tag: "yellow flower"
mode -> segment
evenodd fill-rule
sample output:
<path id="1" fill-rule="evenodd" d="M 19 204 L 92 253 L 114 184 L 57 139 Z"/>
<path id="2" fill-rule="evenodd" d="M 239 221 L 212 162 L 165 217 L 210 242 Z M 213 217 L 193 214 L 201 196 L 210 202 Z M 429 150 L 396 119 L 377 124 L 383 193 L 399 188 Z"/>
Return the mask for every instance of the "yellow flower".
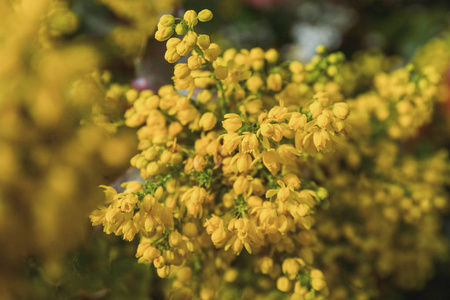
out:
<path id="1" fill-rule="evenodd" d="M 331 120 L 330 119 L 326 114 L 322 113 L 322 114 L 318 116 L 317 121 L 317 125 L 322 128 L 327 128 L 329 125 Z"/>
<path id="2" fill-rule="evenodd" d="M 224 116 L 225 120 L 222 123 L 225 130 L 229 133 L 233 133 L 237 130 L 242 127 L 242 123 L 241 118 L 238 114 L 233 113 L 229 113 Z"/>
<path id="3" fill-rule="evenodd" d="M 265 137 L 272 137 L 275 133 L 275 126 L 272 124 L 268 123 L 264 123 L 262 124 L 261 124 L 259 132 Z"/>
<path id="4" fill-rule="evenodd" d="M 206 231 L 210 236 L 211 234 L 211 239 L 216 248 L 220 248 L 224 247 L 228 238 L 228 233 L 225 229 L 224 220 L 215 215 L 213 215 L 211 219 L 207 220 L 204 225 L 206 227 Z"/>
<path id="5" fill-rule="evenodd" d="M 190 69 L 187 64 L 183 63 L 181 63 L 176 65 L 175 64 L 174 73 L 175 77 L 181 79 L 183 79 L 189 76 L 190 74 Z"/>
<path id="6" fill-rule="evenodd" d="M 252 159 L 250 155 L 245 153 L 239 153 L 234 156 L 237 157 L 236 165 L 238 170 L 238 172 L 246 172 L 249 170 L 252 163 Z"/>
<path id="7" fill-rule="evenodd" d="M 224 142 L 223 147 L 230 155 L 236 148 L 241 142 L 241 141 L 243 138 L 243 136 L 241 136 L 236 133 L 228 133 L 230 134 L 225 134 L 222 136 Z"/>
<path id="8" fill-rule="evenodd" d="M 266 168 L 270 171 L 272 175 L 276 175 L 279 171 L 281 168 L 281 164 L 279 163 L 277 155 L 275 151 L 266 151 L 262 153 L 263 163 Z"/>
<path id="9" fill-rule="evenodd" d="M 184 35 L 188 32 L 189 28 L 186 24 L 180 23 L 175 26 L 175 31 L 177 34 L 178 35 Z"/>
<path id="10" fill-rule="evenodd" d="M 293 285 L 292 281 L 291 281 L 286 277 L 283 276 L 278 278 L 276 283 L 277 289 L 283 292 L 288 292 L 292 289 Z"/>
<path id="11" fill-rule="evenodd" d="M 279 57 L 279 55 L 278 51 L 272 48 L 267 51 L 266 52 L 264 56 L 266 60 L 270 63 L 276 63 Z"/>
<path id="12" fill-rule="evenodd" d="M 347 118 L 349 114 L 349 109 L 347 104 L 343 102 L 338 102 L 340 103 L 335 103 L 332 110 L 335 116 L 340 119 L 343 120 Z"/>
<path id="13" fill-rule="evenodd" d="M 309 109 L 314 118 L 316 118 L 321 114 L 323 110 L 323 106 L 321 102 L 317 101 L 314 101 L 309 107 Z"/>
<path id="14" fill-rule="evenodd" d="M 182 41 L 179 38 L 173 37 L 169 39 L 166 43 L 166 48 L 169 49 L 174 48 Z"/>
<path id="15" fill-rule="evenodd" d="M 154 262 L 152 261 L 161 255 L 161 251 L 152 246 L 151 246 L 149 242 L 147 247 L 146 245 L 146 249 L 144 250 L 142 254 L 142 258 L 146 260 L 148 262 Z M 140 255 L 139 248 L 138 246 L 138 251 L 136 255 L 137 257 L 139 253 Z M 141 246 L 142 242 L 139 246 Z"/>
<path id="16" fill-rule="evenodd" d="M 180 57 L 180 56 L 177 52 L 177 51 L 176 47 L 168 49 L 165 53 L 165 57 L 164 55 L 165 60 L 169 62 L 170 63 L 175 63 Z"/>
<path id="17" fill-rule="evenodd" d="M 282 78 L 280 74 L 276 73 L 277 74 L 270 74 L 267 78 L 267 87 L 269 90 L 276 91 L 280 91 L 282 87 Z"/>
<path id="18" fill-rule="evenodd" d="M 182 41 L 186 42 L 186 46 L 187 45 L 191 48 L 193 46 L 197 44 L 198 36 L 194 31 L 189 31 L 184 37 Z M 183 56 L 188 54 L 184 54 L 178 53 Z"/>
<path id="19" fill-rule="evenodd" d="M 190 56 L 188 60 L 188 67 L 192 70 L 196 70 L 200 68 L 201 68 L 202 64 L 202 58 L 198 56 L 192 55 L 194 56 Z M 206 91 L 205 89 L 204 91 Z"/>
<path id="20" fill-rule="evenodd" d="M 228 76 L 228 68 L 224 66 L 218 66 L 215 68 L 214 75 L 215 75 L 217 79 L 221 80 L 225 80 Z"/>
<path id="21" fill-rule="evenodd" d="M 204 51 L 204 57 L 206 61 L 212 62 L 216 61 L 218 57 L 221 53 L 221 49 L 220 48 L 217 44 L 213 43 L 211 43 L 209 48 L 205 50 Z"/>
<path id="22" fill-rule="evenodd" d="M 182 238 L 181 234 L 177 231 L 174 231 L 170 233 L 169 238 L 169 245 L 172 247 L 176 247 L 180 246 L 182 242 Z"/>
<path id="23" fill-rule="evenodd" d="M 202 205 L 207 195 L 206 189 L 197 187 L 193 187 L 186 191 L 181 198 L 181 202 L 185 203 L 187 210 L 188 215 L 192 216 L 196 218 L 200 218 L 202 215 L 203 211 L 203 207 Z"/>
<path id="24" fill-rule="evenodd" d="M 161 17 L 159 22 L 162 26 L 166 27 L 170 27 L 174 25 L 175 20 L 174 16 L 167 14 L 166 14 Z"/>
<path id="25" fill-rule="evenodd" d="M 203 128 L 204 131 L 208 131 L 213 129 L 215 126 L 217 121 L 217 117 L 211 112 L 206 112 L 208 113 L 203 114 L 199 122 L 199 126 Z"/>
<path id="26" fill-rule="evenodd" d="M 213 15 L 211 11 L 207 9 L 203 9 L 203 10 L 199 12 L 198 17 L 199 21 L 201 22 L 205 22 L 210 21 L 213 17 Z"/>
<path id="27" fill-rule="evenodd" d="M 291 198 L 291 192 L 295 191 L 294 190 L 292 186 L 286 186 L 284 182 L 280 180 L 277 181 L 277 182 L 280 187 L 279 189 L 271 189 L 266 192 L 266 198 L 270 198 L 274 196 L 275 194 L 277 195 L 277 199 L 283 202 L 284 202 Z"/>
<path id="28" fill-rule="evenodd" d="M 211 43 L 210 41 L 210 37 L 208 35 L 202 34 L 198 36 L 197 43 L 199 47 L 203 50 L 205 50 L 209 48 Z"/>
<path id="29" fill-rule="evenodd" d="M 293 112 L 289 121 L 289 127 L 294 130 L 302 129 L 306 124 L 308 120 L 307 119 L 306 115 L 302 114 L 298 112 Z"/>
<path id="30" fill-rule="evenodd" d="M 187 21 L 189 26 L 193 25 L 193 26 L 197 25 L 198 21 L 197 17 L 197 13 L 193 10 L 189 10 L 185 12 L 184 17 L 183 17 L 185 21 Z"/>
<path id="31" fill-rule="evenodd" d="M 258 267 L 262 274 L 264 274 L 268 275 L 272 272 L 274 264 L 273 260 L 271 257 L 265 256 L 258 261 Z"/>
<path id="32" fill-rule="evenodd" d="M 258 153 L 259 142 L 255 134 L 252 134 L 248 133 L 246 134 L 245 134 L 242 140 L 242 151 L 248 153 Z"/>
<path id="33" fill-rule="evenodd" d="M 286 274 L 289 279 L 294 280 L 297 275 L 299 271 L 305 264 L 303 260 L 298 258 L 288 258 L 283 261 L 282 268 L 283 273 Z"/>
<path id="34" fill-rule="evenodd" d="M 246 192 L 250 186 L 249 181 L 246 176 L 241 175 L 237 177 L 237 178 L 233 184 L 233 190 L 238 194 L 242 194 Z"/>
<path id="35" fill-rule="evenodd" d="M 155 34 L 155 39 L 162 42 L 167 40 L 172 36 L 174 32 L 174 28 L 172 27 L 162 27 L 162 28 L 158 30 Z"/>
<path id="36" fill-rule="evenodd" d="M 183 39 L 176 47 L 166 51 L 169 51 L 174 49 L 178 56 L 178 58 L 181 56 L 185 56 L 189 54 L 189 53 L 192 49 L 192 45 L 189 45 L 186 40 Z"/>
<path id="37" fill-rule="evenodd" d="M 247 86 L 248 90 L 254 93 L 255 93 L 262 87 L 264 83 L 261 77 L 262 76 L 254 75 L 247 79 Z"/>
<path id="38" fill-rule="evenodd" d="M 263 241 L 263 236 L 256 226 L 253 222 L 246 218 L 240 219 L 232 219 L 229 223 L 228 230 L 234 234 L 227 242 L 224 249 L 227 250 L 231 247 L 233 253 L 237 255 L 242 251 L 244 246 L 251 255 L 252 251 L 252 245 L 258 247 L 262 245 Z"/>

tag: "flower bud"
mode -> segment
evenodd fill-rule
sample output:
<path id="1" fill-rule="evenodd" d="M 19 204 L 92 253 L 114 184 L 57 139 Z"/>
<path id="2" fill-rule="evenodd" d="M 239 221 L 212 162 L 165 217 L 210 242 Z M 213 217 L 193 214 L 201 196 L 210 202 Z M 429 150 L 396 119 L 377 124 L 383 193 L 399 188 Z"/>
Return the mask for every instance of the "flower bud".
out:
<path id="1" fill-rule="evenodd" d="M 176 65 L 175 64 L 174 73 L 175 77 L 179 79 L 183 79 L 189 76 L 190 74 L 190 69 L 186 63 L 180 63 Z"/>
<path id="2" fill-rule="evenodd" d="M 316 101 L 310 105 L 309 108 L 310 111 L 313 116 L 313 118 L 317 118 L 322 112 L 323 110 L 323 106 L 320 101 Z"/>
<path id="3" fill-rule="evenodd" d="M 144 251 L 143 256 L 143 257 L 146 261 L 151 262 L 155 259 L 161 255 L 161 251 L 152 246 L 150 246 Z"/>
<path id="4" fill-rule="evenodd" d="M 295 74 L 299 74 L 303 72 L 304 68 L 302 64 L 299 62 L 293 61 L 295 62 L 290 63 L 289 68 L 290 71 Z"/>
<path id="5" fill-rule="evenodd" d="M 317 191 L 317 195 L 321 200 L 322 198 L 322 200 L 327 198 L 328 197 L 328 193 L 327 189 L 326 189 L 322 187 L 320 187 L 320 189 L 319 187 Z"/>
<path id="6" fill-rule="evenodd" d="M 264 83 L 261 77 L 257 75 L 252 75 L 247 81 L 247 86 L 248 90 L 254 93 L 256 93 L 258 90 Z"/>
<path id="7" fill-rule="evenodd" d="M 278 200 L 283 202 L 288 200 L 289 198 L 290 200 L 291 192 L 287 187 L 281 187 L 277 194 L 277 198 Z"/>
<path id="8" fill-rule="evenodd" d="M 253 151 L 258 149 L 259 145 L 259 142 L 255 134 L 246 134 L 242 141 L 242 150 L 245 152 L 253 152 Z"/>
<path id="9" fill-rule="evenodd" d="M 229 208 L 234 204 L 234 200 L 233 196 L 229 193 L 225 193 L 223 197 L 222 201 L 225 207 Z"/>
<path id="10" fill-rule="evenodd" d="M 159 171 L 160 166 L 159 165 L 157 162 L 153 161 L 154 162 L 151 162 L 147 165 L 146 170 L 148 174 L 148 175 L 152 176 L 157 174 Z"/>
<path id="11" fill-rule="evenodd" d="M 277 289 L 283 292 L 288 292 L 292 289 L 293 285 L 291 281 L 286 277 L 283 276 L 278 278 L 276 283 L 277 287 Z"/>
<path id="12" fill-rule="evenodd" d="M 294 275 L 294 276 L 297 275 L 301 267 L 301 266 L 297 260 L 298 259 L 289 258 L 287 259 L 285 259 L 282 265 L 282 267 L 283 273 L 291 276 Z"/>
<path id="13" fill-rule="evenodd" d="M 316 52 L 319 54 L 323 55 L 327 53 L 327 49 L 324 45 L 320 45 L 316 47 Z"/>
<path id="14" fill-rule="evenodd" d="M 345 128 L 345 124 L 343 120 L 339 119 L 335 119 L 334 121 L 333 119 L 332 126 L 333 128 L 336 132 L 340 132 Z"/>
<path id="15" fill-rule="evenodd" d="M 208 49 L 210 45 L 210 37 L 208 35 L 202 34 L 198 36 L 197 43 L 200 48 L 204 50 Z"/>
<path id="16" fill-rule="evenodd" d="M 276 91 L 280 91 L 282 87 L 282 78 L 280 74 L 276 73 L 277 74 L 270 74 L 267 79 L 267 87 L 269 90 Z"/>
<path id="17" fill-rule="evenodd" d="M 275 133 L 275 128 L 272 124 L 268 123 L 263 123 L 260 128 L 261 130 L 261 134 L 266 137 L 272 137 Z"/>
<path id="18" fill-rule="evenodd" d="M 241 175 L 241 176 L 238 177 L 234 183 L 233 186 L 234 191 L 238 194 L 242 194 L 246 192 L 249 187 L 249 182 L 246 177 Z"/>
<path id="19" fill-rule="evenodd" d="M 340 103 L 335 103 L 334 106 L 332 110 L 336 117 L 342 120 L 346 119 L 348 117 L 349 113 L 349 109 L 347 104 L 343 102 L 338 102 Z"/>
<path id="20" fill-rule="evenodd" d="M 201 22 L 205 22 L 210 21 L 213 17 L 213 15 L 211 11 L 207 9 L 203 9 L 203 10 L 199 12 L 198 17 L 199 21 Z"/>
<path id="21" fill-rule="evenodd" d="M 173 37 L 169 39 L 166 43 L 166 49 L 170 49 L 175 47 L 182 41 L 179 38 Z"/>
<path id="22" fill-rule="evenodd" d="M 193 238 L 197 236 L 198 236 L 198 231 L 197 227 L 194 223 L 190 222 L 185 224 L 184 223 L 182 230 L 183 235 L 184 235 L 189 238 Z"/>
<path id="23" fill-rule="evenodd" d="M 298 112 L 294 112 L 291 116 L 291 117 L 288 124 L 289 124 L 289 128 L 293 129 L 294 130 L 298 130 L 299 128 L 303 128 L 306 124 L 307 123 L 307 119 L 306 115 L 302 114 Z"/>
<path id="24" fill-rule="evenodd" d="M 193 31 L 189 31 L 185 36 L 183 39 L 183 41 L 185 41 L 187 45 L 191 47 L 195 45 L 197 43 L 198 37 L 197 33 L 196 33 Z"/>
<path id="25" fill-rule="evenodd" d="M 228 75 L 228 68 L 224 66 L 217 66 L 214 72 L 215 75 L 217 79 L 222 80 L 226 79 Z"/>
<path id="26" fill-rule="evenodd" d="M 175 20 L 174 16 L 167 14 L 166 14 L 161 17 L 159 22 L 162 26 L 166 27 L 170 27 L 174 25 Z"/>
<path id="27" fill-rule="evenodd" d="M 242 154 L 236 154 L 240 156 L 239 157 L 237 160 L 237 168 L 240 173 L 245 172 L 249 170 L 252 162 L 252 159 L 250 155 L 245 153 L 240 153 Z"/>
<path id="28" fill-rule="evenodd" d="M 310 209 L 308 205 L 304 204 L 299 204 L 299 205 L 296 210 L 297 214 L 301 217 L 307 216 L 310 211 Z"/>
<path id="29" fill-rule="evenodd" d="M 208 300 L 213 299 L 214 295 L 214 290 L 210 288 L 202 287 L 200 291 L 200 299 L 203 300 Z"/>
<path id="30" fill-rule="evenodd" d="M 185 24 L 180 23 L 175 26 L 175 31 L 177 35 L 185 35 L 188 31 L 188 26 Z"/>
<path id="31" fill-rule="evenodd" d="M 279 56 L 279 54 L 276 50 L 272 48 L 273 49 L 269 49 L 265 54 L 265 59 L 270 63 L 274 63 L 278 60 Z"/>
<path id="32" fill-rule="evenodd" d="M 215 43 L 211 43 L 209 49 L 205 50 L 204 51 L 204 56 L 205 60 L 212 62 L 216 60 L 218 59 L 216 58 L 220 55 L 221 51 L 220 47 L 216 44 Z"/>
<path id="33" fill-rule="evenodd" d="M 206 160 L 205 160 L 204 156 L 197 155 L 194 157 L 194 161 L 193 164 L 194 170 L 198 171 L 202 171 L 204 168 L 206 164 Z"/>
<path id="34" fill-rule="evenodd" d="M 157 269 L 161 268 L 165 266 L 165 258 L 162 256 L 161 256 L 157 257 L 157 258 L 153 260 L 153 264 Z"/>
<path id="35" fill-rule="evenodd" d="M 190 56 L 188 60 L 188 67 L 192 70 L 196 70 L 202 67 L 202 61 L 201 57 L 197 56 Z"/>
<path id="36" fill-rule="evenodd" d="M 168 49 L 165 53 L 165 57 L 164 55 L 165 60 L 169 62 L 170 63 L 175 63 L 180 57 L 180 56 L 177 52 L 176 48 L 170 48 L 172 49 Z"/>
<path id="37" fill-rule="evenodd" d="M 211 112 L 206 112 L 208 113 L 203 114 L 199 122 L 199 126 L 203 128 L 204 131 L 208 131 L 213 129 L 215 126 L 217 121 L 217 117 Z"/>
<path id="38" fill-rule="evenodd" d="M 157 273 L 160 278 L 167 278 L 169 276 L 170 272 L 170 266 L 165 266 L 161 268 L 159 268 L 157 269 Z"/>
<path id="39" fill-rule="evenodd" d="M 318 116 L 317 121 L 317 125 L 322 128 L 326 128 L 330 123 L 331 120 L 330 119 L 327 115 L 323 114 L 322 114 Z"/>
<path id="40" fill-rule="evenodd" d="M 183 38 L 183 41 L 177 45 L 175 49 L 176 49 L 176 53 L 180 56 L 184 56 L 188 55 L 192 48 L 191 46 L 187 44 L 187 43 Z"/>
<path id="41" fill-rule="evenodd" d="M 239 115 L 231 113 L 232 114 L 227 114 L 223 117 L 226 119 L 222 122 L 224 128 L 228 133 L 232 133 L 242 127 L 242 123 L 241 118 Z"/>
<path id="42" fill-rule="evenodd" d="M 263 161 L 264 166 L 270 171 L 272 175 L 273 175 L 277 174 L 280 170 L 281 169 L 281 165 L 278 160 L 277 155 L 275 151 L 267 151 L 262 153 Z"/>
<path id="43" fill-rule="evenodd" d="M 267 257 L 263 257 L 258 263 L 260 269 L 262 274 L 266 274 L 266 275 L 271 273 L 273 268 L 273 262 L 272 258 L 265 256 Z"/>
<path id="44" fill-rule="evenodd" d="M 253 208 L 256 207 L 261 206 L 263 202 L 261 198 L 257 196 L 250 196 L 247 200 L 249 207 Z"/>
<path id="45" fill-rule="evenodd" d="M 174 231 L 170 233 L 169 238 L 169 245 L 172 247 L 177 247 L 181 244 L 182 240 L 182 238 L 181 234 L 177 231 Z"/>
<path id="46" fill-rule="evenodd" d="M 161 42 L 167 40 L 173 35 L 174 31 L 173 27 L 163 27 L 162 29 L 158 30 L 155 34 L 155 39 Z"/>
<path id="47" fill-rule="evenodd" d="M 209 102 L 212 98 L 212 93 L 210 91 L 206 90 L 203 90 L 199 92 L 197 96 L 197 99 L 200 103 L 205 104 Z"/>
<path id="48" fill-rule="evenodd" d="M 179 122 L 173 122 L 169 125 L 168 129 L 168 133 L 171 137 L 175 136 L 182 131 L 183 127 L 182 126 Z"/>
<path id="49" fill-rule="evenodd" d="M 313 280 L 312 278 L 311 284 L 313 288 L 314 289 L 318 291 L 319 291 L 325 288 L 326 287 L 326 283 L 323 279 L 319 278 L 314 278 Z"/>
<path id="50" fill-rule="evenodd" d="M 184 16 L 184 20 L 187 21 L 188 25 L 197 25 L 198 21 L 196 18 L 197 17 L 197 13 L 193 10 L 189 10 L 185 12 Z"/>

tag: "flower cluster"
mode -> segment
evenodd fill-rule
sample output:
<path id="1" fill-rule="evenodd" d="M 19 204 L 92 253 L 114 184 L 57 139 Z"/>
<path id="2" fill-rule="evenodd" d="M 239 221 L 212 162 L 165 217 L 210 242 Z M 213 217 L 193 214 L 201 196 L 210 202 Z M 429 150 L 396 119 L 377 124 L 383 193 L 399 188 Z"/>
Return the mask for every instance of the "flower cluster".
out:
<path id="1" fill-rule="evenodd" d="M 48 282 L 58 281 L 65 270 L 66 255 L 85 240 L 89 228 L 84 222 L 86 216 L 101 202 L 101 195 L 96 188 L 108 176 L 112 178 L 122 173 L 128 166 L 127 162 L 133 154 L 136 142 L 135 133 L 119 127 L 126 103 L 121 86 L 111 83 L 111 73 L 99 71 L 103 58 L 94 44 L 83 36 L 77 35 L 81 19 L 71 8 L 72 2 L 61 0 L 47 0 L 39 1 L 23 0 L 19 1 L 5 1 L 0 4 L 0 35 L 2 42 L 0 53 L 9 60 L 0 66 L 0 151 L 2 158 L 0 165 L 0 241 L 3 246 L 0 252 L 5 261 L 0 271 L 0 292 L 2 299 L 33 298 L 48 298 L 48 294 L 39 296 L 34 288 L 36 284 L 26 277 L 24 262 L 31 257 L 39 264 L 39 276 L 45 277 Z"/>
<path id="2" fill-rule="evenodd" d="M 125 114 L 127 126 L 138 127 L 139 153 L 131 159 L 131 164 L 140 170 L 144 183 L 135 181 L 125 183 L 121 192 L 105 186 L 106 204 L 91 214 L 92 225 L 103 225 L 105 233 L 114 233 L 129 241 L 139 236 L 140 242 L 136 255 L 143 262 L 153 264 L 159 276 L 173 278 L 171 294 L 176 295 L 203 295 L 202 298 L 219 297 L 227 291 L 219 289 L 222 285 L 236 280 L 237 275 L 231 276 L 228 264 L 238 259 L 244 252 L 252 255 L 251 262 L 263 281 L 270 279 L 280 292 L 295 294 L 299 297 L 321 297 L 328 293 L 325 276 L 313 265 L 316 235 L 313 229 L 317 207 L 326 200 L 328 192 L 306 177 L 301 166 L 309 157 L 332 154 L 350 133 L 346 122 L 350 107 L 344 102 L 338 102 L 323 91 L 312 95 L 308 101 L 289 97 L 289 90 L 300 89 L 309 76 L 321 73 L 313 66 L 321 64 L 317 61 L 305 70 L 301 64 L 277 65 L 278 53 L 273 49 L 265 51 L 259 48 L 238 51 L 233 49 L 223 52 L 218 45 L 210 42 L 210 36 L 195 33 L 194 27 L 198 21 L 205 22 L 213 18 L 209 9 L 199 12 L 187 11 L 182 20 L 166 14 L 162 17 L 155 35 L 156 39 L 167 42 L 166 60 L 173 63 L 183 56 L 188 56 L 187 63 L 175 64 L 173 84 L 161 87 L 158 92 L 129 90 L 125 96 L 133 105 Z M 187 275 L 202 279 L 197 281 L 187 280 Z M 175 32 L 182 37 L 171 37 Z"/>
<path id="3" fill-rule="evenodd" d="M 446 245 L 438 231 L 441 214 L 448 208 L 445 179 L 448 175 L 448 157 L 444 150 L 420 159 L 413 154 L 403 155 L 401 142 L 417 135 L 422 126 L 430 122 L 437 98 L 440 75 L 437 71 L 409 66 L 388 73 L 393 60 L 372 54 L 358 58 L 365 63 L 347 63 L 341 53 L 328 54 L 322 46 L 318 48 L 318 55 L 305 65 L 298 62 L 278 63 L 279 53 L 273 49 L 265 51 L 260 48 L 224 51 L 206 35 L 196 33 L 195 26 L 200 22 L 211 21 L 212 13 L 208 10 L 196 11 L 188 10 L 181 19 L 168 14 L 161 17 L 155 39 L 166 42 L 165 60 L 175 64 L 173 84 L 164 86 L 157 91 L 129 89 L 124 95 L 131 105 L 125 113 L 126 126 L 137 128 L 138 152 L 131 160 L 131 165 L 139 169 L 143 181 L 124 182 L 120 191 L 104 185 L 106 201 L 89 216 L 94 226 L 101 225 L 106 233 L 121 236 L 128 241 L 139 239 L 136 256 L 140 262 L 153 265 L 159 277 L 166 278 L 171 286 L 165 293 L 174 299 L 231 299 L 239 293 L 249 298 L 271 293 L 275 299 L 286 297 L 293 299 L 367 299 L 381 296 L 376 280 L 386 282 L 391 278 L 390 286 L 407 288 L 422 285 L 432 272 L 432 263 L 446 252 Z M 243 282 L 246 286 L 242 291 L 236 282 Z M 356 79 L 354 74 L 365 74 Z"/>

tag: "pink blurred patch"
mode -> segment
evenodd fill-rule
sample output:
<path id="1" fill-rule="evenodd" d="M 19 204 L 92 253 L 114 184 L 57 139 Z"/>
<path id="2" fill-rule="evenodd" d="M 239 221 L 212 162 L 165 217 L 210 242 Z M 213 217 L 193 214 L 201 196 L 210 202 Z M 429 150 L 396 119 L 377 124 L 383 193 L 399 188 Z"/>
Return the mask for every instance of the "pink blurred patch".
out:
<path id="1" fill-rule="evenodd" d="M 132 83 L 132 87 L 138 91 L 146 90 L 150 90 L 155 91 L 156 87 L 155 87 L 151 84 L 147 78 L 143 77 L 137 77 L 139 78 L 135 78 Z"/>

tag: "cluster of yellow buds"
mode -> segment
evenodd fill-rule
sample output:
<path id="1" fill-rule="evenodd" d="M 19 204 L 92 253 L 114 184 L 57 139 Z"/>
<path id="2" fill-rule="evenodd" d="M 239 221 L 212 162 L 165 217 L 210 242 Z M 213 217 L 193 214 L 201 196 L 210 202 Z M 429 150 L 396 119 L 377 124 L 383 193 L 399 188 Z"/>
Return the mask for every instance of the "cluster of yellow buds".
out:
<path id="1" fill-rule="evenodd" d="M 448 250 L 445 237 L 440 233 L 441 218 L 449 209 L 447 185 L 450 170 L 447 150 L 429 152 L 426 157 L 405 153 L 404 145 L 395 141 L 416 138 L 420 133 L 420 128 L 430 122 L 439 94 L 440 77 L 435 68 L 417 68 L 409 65 L 393 72 L 374 74 L 373 82 L 376 89 L 356 96 L 354 100 L 347 101 L 352 113 L 346 121 L 353 127 L 351 136 L 332 156 L 320 162 L 321 168 L 311 165 L 310 169 L 316 179 L 334 194 L 329 198 L 333 208 L 316 215 L 318 238 L 323 243 L 321 252 L 318 256 L 330 290 L 330 299 L 360 299 L 381 298 L 393 288 L 412 289 L 422 288 L 433 273 L 434 261 L 444 259 Z M 390 282 L 388 290 L 380 292 L 379 284 Z M 351 272 L 345 272 L 342 265 L 354 266 Z"/>
<path id="2" fill-rule="evenodd" d="M 153 264 L 158 275 L 171 281 L 171 288 L 166 294 L 174 299 L 200 299 L 232 298 L 234 281 L 242 280 L 249 288 L 242 293 L 249 297 L 257 295 L 256 290 L 275 291 L 276 298 L 307 299 L 368 299 L 378 293 L 372 275 L 394 276 L 399 287 L 411 282 L 423 283 L 427 276 L 409 277 L 407 265 L 421 253 L 426 253 L 426 260 L 415 265 L 419 271 L 430 272 L 431 262 L 446 249 L 437 231 L 440 210 L 447 207 L 443 178 L 448 170 L 444 167 L 432 170 L 439 162 L 445 166 L 447 159 L 443 154 L 424 162 L 400 157 L 398 145 L 387 138 L 401 139 L 416 135 L 419 127 L 430 120 L 438 76 L 431 72 L 414 72 L 408 67 L 387 75 L 369 71 L 364 80 L 374 80 L 376 90 L 357 95 L 353 85 L 358 79 L 346 80 L 344 57 L 339 53 L 327 54 L 323 46 L 317 50 L 320 55 L 305 65 L 295 62 L 277 64 L 279 53 L 273 49 L 265 51 L 260 48 L 222 51 L 207 35 L 197 34 L 194 29 L 197 23 L 211 20 L 212 14 L 208 9 L 197 13 L 189 9 L 182 19 L 167 14 L 161 17 L 155 39 L 166 42 L 165 60 L 173 64 L 185 55 L 187 62 L 174 65 L 173 84 L 161 87 L 158 92 L 129 90 L 125 94 L 131 106 L 125 113 L 126 125 L 137 128 L 139 153 L 130 160 L 145 181 L 124 182 L 122 192 L 105 186 L 106 199 L 105 204 L 91 214 L 92 225 L 102 225 L 106 233 L 114 233 L 129 241 L 139 238 L 136 255 L 141 263 Z M 393 249 L 397 232 L 404 237 L 401 247 L 409 256 L 399 260 L 399 250 Z M 344 271 L 339 259 L 356 266 L 354 272 Z M 433 250 L 424 246 L 427 241 L 436 242 L 440 249 Z M 418 122 L 414 124 L 406 120 L 412 110 Z M 422 224 L 426 230 L 414 237 Z M 376 262 L 370 266 L 371 255 L 376 256 Z M 356 97 L 352 100 L 343 100 L 349 94 Z M 250 270 L 256 270 L 250 277 L 244 275 Z M 412 234 L 404 226 L 413 227 Z M 333 192 L 329 202 L 328 190 Z M 379 122 L 370 122 L 375 116 Z"/>
<path id="3" fill-rule="evenodd" d="M 95 208 L 102 199 L 95 186 L 103 182 L 105 176 L 119 174 L 128 167 L 127 162 L 134 153 L 135 136 L 117 129 L 117 122 L 122 119 L 123 112 L 119 107 L 121 103 L 112 100 L 106 94 L 106 87 L 110 82 L 108 73 L 98 71 L 100 57 L 95 48 L 83 38 L 67 40 L 59 37 L 74 33 L 78 27 L 78 17 L 70 8 L 68 1 L 52 0 L 35 1 L 24 0 L 12 2 L 8 1 L 0 3 L 0 34 L 2 41 L 1 54 L 12 59 L 0 67 L 0 153 L 3 157 L 0 163 L 0 241 L 3 246 L 0 252 L 5 261 L 0 271 L 0 293 L 2 299 L 32 298 L 36 297 L 34 284 L 25 274 L 24 262 L 31 257 L 36 259 L 43 277 L 50 283 L 59 280 L 65 271 L 66 255 L 84 240 L 90 227 L 83 225 L 87 214 Z"/>
<path id="4" fill-rule="evenodd" d="M 188 56 L 187 63 L 177 63 L 174 68 L 174 84 L 161 87 L 158 92 L 129 90 L 124 94 L 132 105 L 125 114 L 126 124 L 131 127 L 138 127 L 139 153 L 131 159 L 131 164 L 140 170 L 144 183 L 130 182 L 123 184 L 124 191 L 118 192 L 106 186 L 106 204 L 91 214 L 92 225 L 103 225 L 105 232 L 123 236 L 125 240 L 141 239 L 136 255 L 141 262 L 154 264 L 160 277 L 179 278 L 172 283 L 172 293 L 183 295 L 200 293 L 208 299 L 220 297 L 222 280 L 217 279 L 218 274 L 227 274 L 228 268 L 222 261 L 236 260 L 244 250 L 255 257 L 252 261 L 256 268 L 261 268 L 261 279 L 270 279 L 280 292 L 296 294 L 300 297 L 321 297 L 328 293 L 325 279 L 314 265 L 314 215 L 318 206 L 326 200 L 328 193 L 304 175 L 299 167 L 307 158 L 319 154 L 330 155 L 350 132 L 346 122 L 349 112 L 348 104 L 331 100 L 327 92 L 319 92 L 307 103 L 290 99 L 287 107 L 282 98 L 287 96 L 285 80 L 291 80 L 300 67 L 276 66 L 279 54 L 274 49 L 228 50 L 221 56 L 221 49 L 206 35 L 199 35 L 193 30 L 198 21 L 205 22 L 213 18 L 209 9 L 199 12 L 187 11 L 182 20 L 165 14 L 159 22 L 155 38 L 167 42 L 166 60 L 173 63 L 183 56 Z M 272 252 L 271 267 L 261 265 L 261 257 L 267 257 Z M 203 283 L 186 280 L 186 272 L 201 279 Z M 211 265 L 211 255 L 217 261 L 209 268 L 198 268 L 197 265 Z M 184 38 L 171 37 L 176 33 Z"/>

